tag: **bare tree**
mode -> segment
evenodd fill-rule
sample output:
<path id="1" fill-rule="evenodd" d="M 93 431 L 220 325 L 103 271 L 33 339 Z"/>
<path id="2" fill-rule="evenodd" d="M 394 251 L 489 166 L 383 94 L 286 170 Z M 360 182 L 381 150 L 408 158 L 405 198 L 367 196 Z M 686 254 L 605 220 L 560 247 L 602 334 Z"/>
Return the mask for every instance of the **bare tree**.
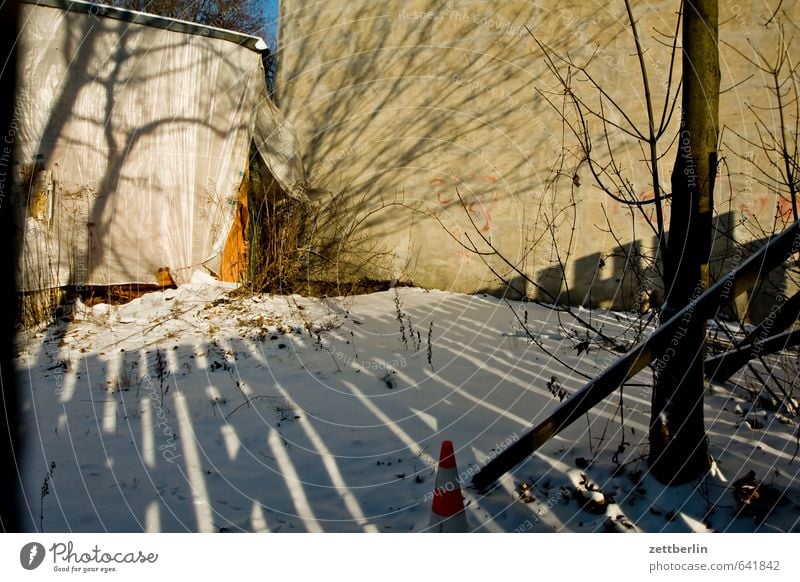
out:
<path id="1" fill-rule="evenodd" d="M 269 95 L 274 99 L 277 62 L 274 50 L 274 38 L 265 38 L 271 35 L 267 22 L 263 4 L 260 0 L 196 0 L 189 2 L 177 0 L 108 0 L 107 3 L 116 7 L 144 12 L 234 31 L 264 37 L 270 48 L 263 53 L 262 58 Z"/>
<path id="2" fill-rule="evenodd" d="M 627 112 L 585 65 L 579 65 L 537 41 L 546 56 L 546 62 L 572 105 L 573 115 L 568 119 L 559 104 L 540 91 L 577 139 L 582 155 L 596 185 L 613 199 L 643 213 L 646 204 L 654 204 L 657 222 L 652 225 L 659 244 L 657 251 L 663 261 L 662 278 L 666 300 L 660 321 L 665 322 L 708 288 L 712 242 L 713 192 L 717 163 L 719 91 L 718 22 L 717 0 L 685 0 L 679 19 L 682 37 L 682 80 L 673 93 L 672 74 L 677 47 L 678 29 L 671 41 L 670 71 L 663 105 L 658 116 L 653 103 L 644 54 L 631 4 L 626 0 L 625 4 L 640 68 L 647 113 L 647 128 L 639 128 Z M 666 483 L 679 483 L 695 478 L 708 469 L 709 459 L 702 410 L 704 381 L 703 360 L 706 330 L 704 320 L 690 318 L 679 329 L 656 367 L 650 437 L 650 462 L 655 476 Z M 645 203 L 639 200 L 615 160 L 609 136 L 613 131 L 623 134 L 640 142 L 650 168 L 654 199 Z M 671 178 L 671 194 L 663 191 L 659 174 L 659 142 L 666 135 L 678 92 L 681 97 L 681 121 L 676 158 Z M 580 73 L 598 95 L 598 105 L 592 104 L 574 89 L 573 71 Z M 604 156 L 599 156 L 588 125 L 597 120 L 602 128 Z M 662 207 L 664 199 L 670 199 L 669 236 Z M 614 123 L 609 112 L 613 112 L 620 121 Z M 654 267 L 659 266 L 657 256 L 651 259 Z"/>
<path id="3" fill-rule="evenodd" d="M 195 0 L 188 2 L 177 0 L 109 0 L 108 4 L 121 8 L 135 10 L 197 23 L 203 25 L 232 30 L 247 34 L 264 35 L 265 19 L 263 4 L 258 0 Z"/>
<path id="4" fill-rule="evenodd" d="M 659 269 L 666 299 L 660 321 L 665 324 L 709 287 L 709 260 L 712 248 L 713 189 L 717 170 L 718 119 L 720 74 L 718 50 L 718 0 L 683 0 L 674 34 L 669 40 L 671 55 L 663 103 L 656 108 L 650 88 L 646 60 L 630 1 L 624 1 L 638 58 L 647 114 L 647 127 L 641 127 L 589 68 L 589 63 L 581 64 L 535 39 L 545 56 L 547 66 L 558 82 L 560 92 L 539 92 L 577 142 L 578 167 L 588 167 L 594 184 L 612 199 L 644 215 L 648 205 L 655 210 L 655 223 L 646 219 L 658 241 L 656 256 L 650 258 L 653 269 Z M 654 476 L 665 483 L 676 484 L 701 476 L 711 467 L 703 416 L 705 319 L 690 315 L 671 327 L 672 338 L 661 353 L 654 353 L 655 383 L 652 402 L 649 459 Z M 615 133 L 639 142 L 650 171 L 653 188 L 653 200 L 641 200 L 616 160 L 612 137 Z M 676 155 L 671 178 L 671 193 L 664 188 L 659 173 L 659 160 L 663 157 L 661 139 L 671 139 L 670 121 L 679 95 L 681 100 L 681 124 L 676 136 Z M 576 82 L 587 82 L 597 98 L 588 100 L 576 88 Z M 682 56 L 682 80 L 673 82 L 674 64 L 679 51 Z M 497 253 L 488 243 L 485 249 L 474 245 L 472 251 L 482 256 Z M 600 137 L 596 138 L 589 125 L 599 123 Z M 666 215 L 665 201 L 669 201 L 669 220 Z"/>
<path id="5" fill-rule="evenodd" d="M 746 229 L 744 240 L 766 240 L 798 218 L 798 191 L 800 187 L 800 72 L 793 56 L 791 31 L 798 28 L 780 3 L 761 25 L 774 33 L 775 44 L 765 49 L 748 40 L 749 50 L 745 51 L 730 43 L 723 43 L 747 64 L 751 74 L 736 84 L 747 82 L 753 77 L 761 80 L 761 99 L 746 104 L 752 131 L 722 127 L 720 139 L 722 145 L 745 170 L 737 172 L 745 186 L 743 193 L 748 196 L 754 195 L 754 186 L 761 192 L 775 197 L 775 211 L 771 221 L 764 217 L 751 216 L 749 220 L 742 220 L 740 228 Z M 769 305 L 769 312 L 755 329 L 747 332 L 743 320 L 752 315 L 747 308 L 738 313 L 741 338 L 734 337 L 723 324 L 717 327 L 733 345 L 729 351 L 715 355 L 707 360 L 706 374 L 718 382 L 726 381 L 746 365 L 745 381 L 751 375 L 754 381 L 734 384 L 739 388 L 749 391 L 752 398 L 767 401 L 793 415 L 799 412 L 793 396 L 797 373 L 780 373 L 784 362 L 792 359 L 780 353 L 796 345 L 800 338 L 800 333 L 790 329 L 800 316 L 800 294 L 796 291 L 800 282 L 797 261 L 788 261 L 770 275 L 765 274 L 751 291 L 749 305 L 758 304 L 765 315 L 764 305 Z M 752 242 L 736 242 L 732 234 L 719 233 L 726 237 L 738 256 L 751 253 Z M 729 168 L 722 159 L 721 170 Z M 737 176 L 728 169 L 727 177 Z M 729 182 L 733 196 L 733 183 Z"/>
<path id="6" fill-rule="evenodd" d="M 752 115 L 755 136 L 749 137 L 740 132 L 730 130 L 750 152 L 731 148 L 734 155 L 747 163 L 754 171 L 754 181 L 765 190 L 776 194 L 779 198 L 777 218 L 781 222 L 778 226 L 782 228 L 787 220 L 797 220 L 800 216 L 798 212 L 798 191 L 800 187 L 800 152 L 797 147 L 800 134 L 800 74 L 791 54 L 792 38 L 786 38 L 784 23 L 778 21 L 775 25 L 777 32 L 776 53 L 770 56 L 751 43 L 753 56 L 747 55 L 731 45 L 727 45 L 739 55 L 766 79 L 765 88 L 770 94 L 769 106 L 761 106 L 748 103 L 747 107 Z M 752 153 L 756 151 L 760 153 L 759 160 Z"/>

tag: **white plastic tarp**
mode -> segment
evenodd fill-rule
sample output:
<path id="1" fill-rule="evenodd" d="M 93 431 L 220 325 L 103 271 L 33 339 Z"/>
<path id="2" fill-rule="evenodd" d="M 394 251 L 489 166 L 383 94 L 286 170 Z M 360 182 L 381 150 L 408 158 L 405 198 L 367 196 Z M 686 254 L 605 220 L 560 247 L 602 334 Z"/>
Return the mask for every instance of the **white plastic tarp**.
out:
<path id="1" fill-rule="evenodd" d="M 156 271 L 167 266 L 177 283 L 185 282 L 194 270 L 203 266 L 214 272 L 233 219 L 237 192 L 243 178 L 257 116 L 274 114 L 274 105 L 258 106 L 265 99 L 263 66 L 259 52 L 220 37 L 174 31 L 135 22 L 103 17 L 94 12 L 23 4 L 21 28 L 19 95 L 16 105 L 16 145 L 20 176 L 34 171 L 40 184 L 52 184 L 25 202 L 20 220 L 24 231 L 20 278 L 23 291 L 67 285 L 100 285 L 156 282 Z M 295 141 L 281 120 L 264 118 L 261 130 L 283 141 L 272 144 L 259 140 L 279 180 L 291 190 L 301 190 L 302 170 L 292 152 L 280 149 Z"/>
<path id="2" fill-rule="evenodd" d="M 274 177 L 288 195 L 296 199 L 307 200 L 308 185 L 305 180 L 304 168 L 297 148 L 295 131 L 290 121 L 285 118 L 264 92 L 257 111 L 253 140 L 261 157 Z"/>

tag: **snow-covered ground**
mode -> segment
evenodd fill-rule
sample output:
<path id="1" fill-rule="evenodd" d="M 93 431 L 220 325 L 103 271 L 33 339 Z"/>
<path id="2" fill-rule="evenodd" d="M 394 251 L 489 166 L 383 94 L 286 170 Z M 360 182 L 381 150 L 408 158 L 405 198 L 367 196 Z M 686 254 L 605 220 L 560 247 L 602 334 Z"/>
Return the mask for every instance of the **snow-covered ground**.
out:
<path id="1" fill-rule="evenodd" d="M 78 306 L 74 321 L 19 335 L 18 361 L 27 435 L 22 479 L 27 505 L 27 529 L 50 531 L 127 531 L 420 532 L 428 526 L 440 443 L 452 439 L 463 484 L 470 530 L 491 532 L 614 531 L 800 531 L 800 457 L 794 460 L 796 419 L 760 409 L 751 413 L 745 393 L 726 386 L 710 387 L 704 406 L 714 464 L 713 474 L 698 483 L 666 489 L 647 474 L 646 438 L 650 396 L 645 373 L 622 393 L 623 416 L 619 392 L 548 443 L 486 495 L 467 487 L 473 473 L 559 405 L 558 386 L 569 396 L 586 381 L 556 359 L 593 376 L 616 356 L 591 341 L 589 352 L 574 348 L 586 334 L 571 318 L 541 305 L 409 288 L 353 297 L 324 299 L 231 294 L 232 287 L 198 275 L 189 286 L 146 295 L 123 306 Z M 774 508 L 764 520 L 740 512 L 732 484 L 750 472 L 767 485 L 762 496 Z M 582 310 L 580 315 L 631 341 L 633 315 Z M 523 320 L 540 345 L 521 332 Z"/>

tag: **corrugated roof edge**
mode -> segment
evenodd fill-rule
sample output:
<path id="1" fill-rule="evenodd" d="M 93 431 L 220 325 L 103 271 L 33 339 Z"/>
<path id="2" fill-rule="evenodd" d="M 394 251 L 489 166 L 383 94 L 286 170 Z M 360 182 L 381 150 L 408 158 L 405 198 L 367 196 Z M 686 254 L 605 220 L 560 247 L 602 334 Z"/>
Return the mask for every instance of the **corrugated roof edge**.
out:
<path id="1" fill-rule="evenodd" d="M 98 17 L 104 17 L 163 29 L 177 32 L 221 39 L 240 45 L 257 52 L 262 52 L 268 48 L 264 40 L 259 37 L 228 30 L 150 14 L 146 13 L 78 0 L 21 0 L 25 4 L 56 8 L 67 11 L 81 12 Z"/>

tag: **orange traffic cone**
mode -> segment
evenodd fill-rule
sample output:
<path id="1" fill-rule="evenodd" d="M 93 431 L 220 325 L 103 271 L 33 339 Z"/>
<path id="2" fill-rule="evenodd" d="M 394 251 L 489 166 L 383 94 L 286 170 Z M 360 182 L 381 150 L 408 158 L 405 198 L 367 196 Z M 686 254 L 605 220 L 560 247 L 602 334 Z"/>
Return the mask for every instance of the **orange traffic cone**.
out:
<path id="1" fill-rule="evenodd" d="M 431 520 L 428 531 L 442 533 L 461 533 L 469 531 L 464 510 L 463 498 L 458 479 L 458 475 L 452 441 L 447 440 L 442 443 L 437 477 L 433 497 Z"/>

